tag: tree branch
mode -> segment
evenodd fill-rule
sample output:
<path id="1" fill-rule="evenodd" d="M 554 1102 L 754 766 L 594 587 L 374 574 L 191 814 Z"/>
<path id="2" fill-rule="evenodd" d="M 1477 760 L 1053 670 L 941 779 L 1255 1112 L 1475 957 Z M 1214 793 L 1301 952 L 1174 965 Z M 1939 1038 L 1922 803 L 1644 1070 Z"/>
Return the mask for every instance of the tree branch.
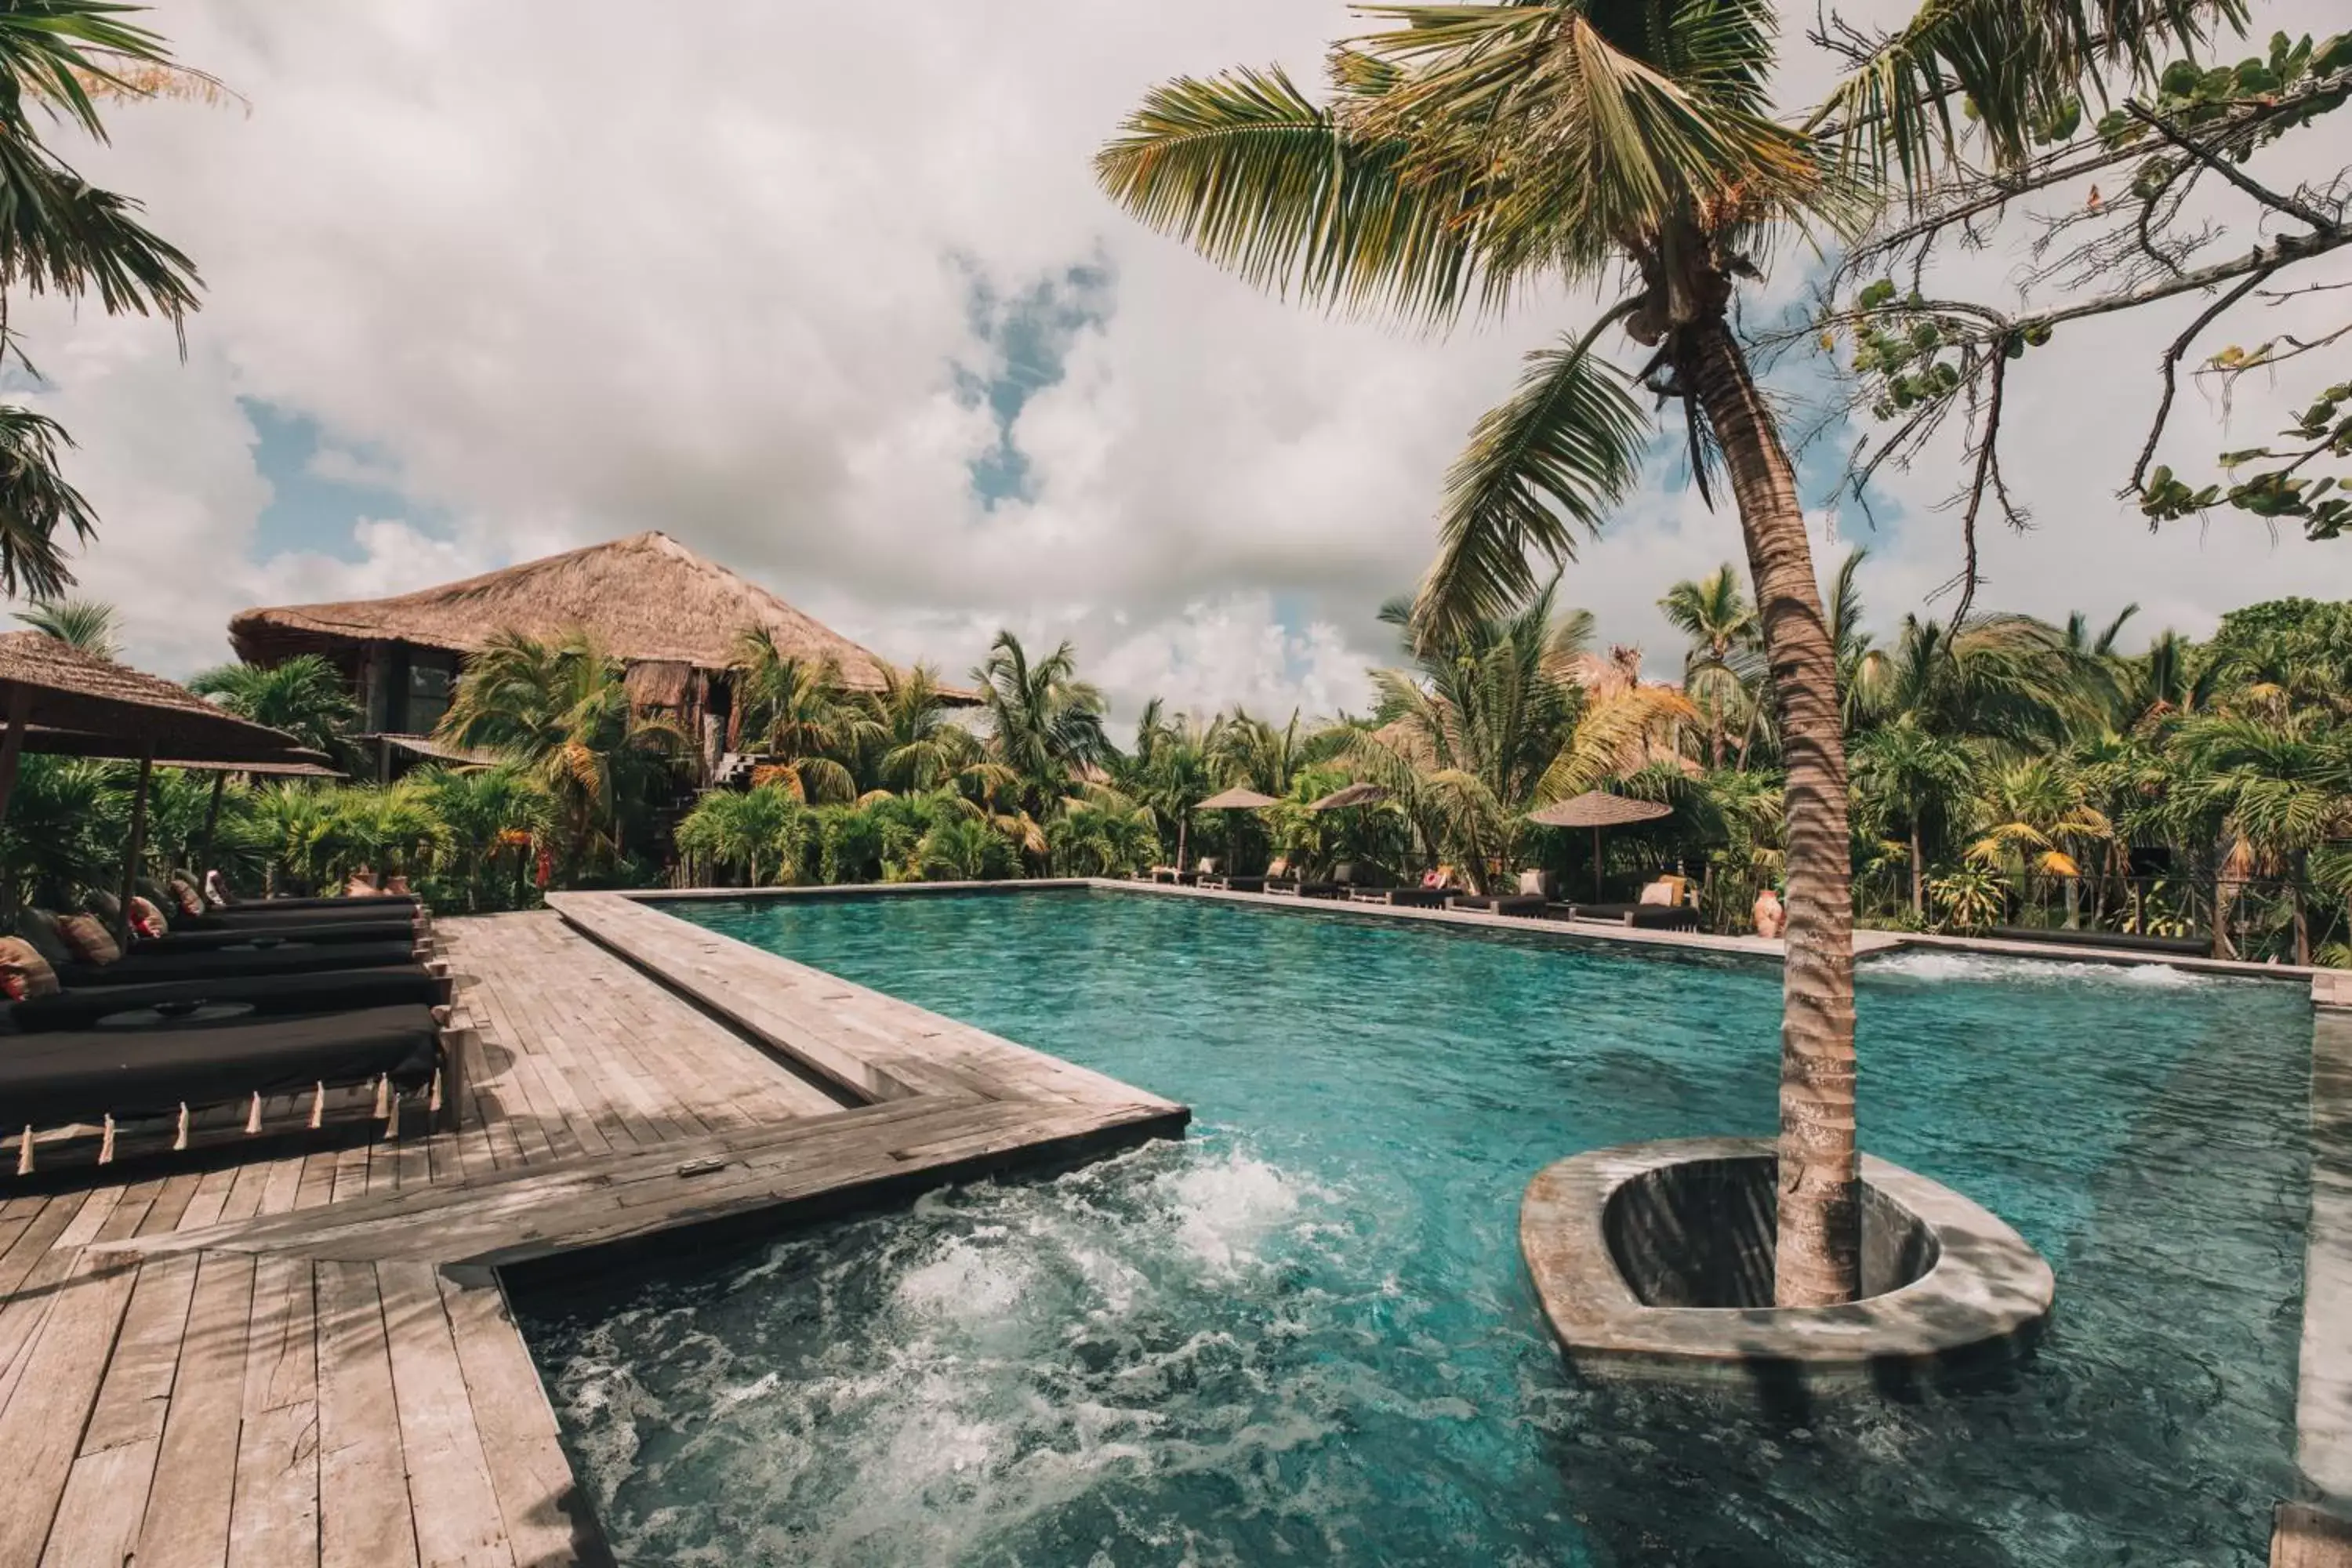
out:
<path id="1" fill-rule="evenodd" d="M 2126 104 L 2126 111 L 2135 119 L 2155 130 L 2165 140 L 2257 201 L 2298 219 L 2317 233 L 2331 234 L 2341 231 L 2341 223 L 2320 213 L 2305 203 L 2273 191 L 2232 163 L 2179 131 L 2168 120 L 2134 102 Z"/>
<path id="2" fill-rule="evenodd" d="M 1964 562 L 1961 592 L 1951 623 L 1956 633 L 1964 626 L 1979 582 L 1978 518 L 1989 484 L 1998 484 L 1996 452 L 2004 398 L 2007 359 L 2003 343 L 1993 344 L 1986 416 L 1974 456 L 1976 462 L 1963 519 Z"/>
<path id="3" fill-rule="evenodd" d="M 2133 468 L 2126 493 L 2138 493 L 2165 427 L 2177 394 L 2177 367 L 2194 340 L 2214 321 L 2259 286 L 2271 273 L 2263 270 L 2250 275 L 2199 314 L 2169 345 L 2161 360 L 2163 392 L 2155 418 Z"/>

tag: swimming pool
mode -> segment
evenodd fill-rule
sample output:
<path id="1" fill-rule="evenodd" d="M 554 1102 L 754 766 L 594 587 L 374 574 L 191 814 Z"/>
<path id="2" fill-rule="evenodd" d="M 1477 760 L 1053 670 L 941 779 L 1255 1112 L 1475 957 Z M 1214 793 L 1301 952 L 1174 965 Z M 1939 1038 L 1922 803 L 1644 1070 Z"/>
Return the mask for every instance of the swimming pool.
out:
<path id="1" fill-rule="evenodd" d="M 1864 1145 L 1959 1189 L 2014 1223 L 2058 1269 L 2059 1315 L 2035 1362 L 2010 1383 L 1920 1405 L 1850 1402 L 1771 1421 L 1721 1395 L 1598 1390 L 1571 1379 L 1545 1333 L 1516 1247 L 1518 1194 L 1539 1166 L 1570 1152 L 1638 1138 L 1772 1129 L 1779 973 L 1734 958 L 1633 955 L 1411 923 L 1100 891 L 672 904 L 677 915 L 1192 1104 L 1195 1134 L 1050 1179 L 978 1184 L 772 1241 L 517 1302 L 605 1529 L 626 1563 L 1257 1563 L 1279 1560 L 1483 1563 L 2260 1563 L 2273 1502 L 2289 1490 L 2307 1176 L 2308 1002 L 2294 986 L 1916 952 L 1871 963 L 1861 984 Z"/>

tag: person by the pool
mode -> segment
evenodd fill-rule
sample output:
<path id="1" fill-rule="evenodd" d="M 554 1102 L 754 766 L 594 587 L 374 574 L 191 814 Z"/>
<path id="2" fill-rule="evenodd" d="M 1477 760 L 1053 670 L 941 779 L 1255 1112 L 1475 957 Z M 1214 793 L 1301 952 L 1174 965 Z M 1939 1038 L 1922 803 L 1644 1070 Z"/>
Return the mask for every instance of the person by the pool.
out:
<path id="1" fill-rule="evenodd" d="M 1777 938 L 1784 934 L 1787 922 L 1787 913 L 1777 887 L 1768 884 L 1759 893 L 1754 902 L 1752 913 L 1756 932 L 1759 937 Z"/>

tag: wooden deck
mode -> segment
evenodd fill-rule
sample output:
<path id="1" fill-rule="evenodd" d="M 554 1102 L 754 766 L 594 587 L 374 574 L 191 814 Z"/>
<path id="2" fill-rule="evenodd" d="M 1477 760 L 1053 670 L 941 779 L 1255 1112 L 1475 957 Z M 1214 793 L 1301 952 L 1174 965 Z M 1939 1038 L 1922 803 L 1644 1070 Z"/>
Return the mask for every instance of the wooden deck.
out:
<path id="1" fill-rule="evenodd" d="M 1068 1154 L 1181 1128 L 1182 1108 L 610 896 L 571 895 L 563 911 L 436 922 L 459 979 L 458 1010 L 480 1033 L 462 1132 L 310 1148 L 203 1169 L 165 1159 L 110 1168 L 65 1191 L 27 1191 L 0 1202 L 0 1454 L 12 1484 L 0 1490 L 0 1566 L 551 1565 L 607 1560 L 558 1438 L 553 1414 L 491 1269 L 702 1224 L 765 1222 L 934 1184 L 1015 1158 Z M 663 969 L 691 1001 L 580 934 L 584 930 Z"/>

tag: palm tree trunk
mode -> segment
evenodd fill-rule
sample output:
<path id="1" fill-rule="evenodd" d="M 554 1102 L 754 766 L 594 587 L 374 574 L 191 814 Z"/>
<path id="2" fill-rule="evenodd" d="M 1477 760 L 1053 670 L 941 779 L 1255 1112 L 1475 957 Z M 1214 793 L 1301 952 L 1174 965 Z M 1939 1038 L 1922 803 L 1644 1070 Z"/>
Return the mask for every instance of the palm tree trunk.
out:
<path id="1" fill-rule="evenodd" d="M 2310 926 L 2304 891 L 2307 863 L 2306 851 L 2297 848 L 2288 859 L 2288 892 L 2291 902 L 2294 961 L 2297 965 L 2308 965 L 2311 961 Z"/>
<path id="2" fill-rule="evenodd" d="M 1792 468 L 1727 322 L 1714 316 L 1692 326 L 1696 390 L 1720 443 L 1740 515 L 1778 709 L 1785 764 L 1788 896 L 1780 1121 L 1776 1303 L 1782 1306 L 1830 1305 L 1860 1295 L 1860 1187 L 1855 1131 L 1854 1012 L 1848 794 L 1834 649 L 1813 568 Z"/>
<path id="3" fill-rule="evenodd" d="M 1916 816 L 1910 825 L 1909 842 L 1909 879 L 1912 913 L 1916 920 L 1925 921 L 1924 889 L 1924 848 L 1920 826 Z"/>

